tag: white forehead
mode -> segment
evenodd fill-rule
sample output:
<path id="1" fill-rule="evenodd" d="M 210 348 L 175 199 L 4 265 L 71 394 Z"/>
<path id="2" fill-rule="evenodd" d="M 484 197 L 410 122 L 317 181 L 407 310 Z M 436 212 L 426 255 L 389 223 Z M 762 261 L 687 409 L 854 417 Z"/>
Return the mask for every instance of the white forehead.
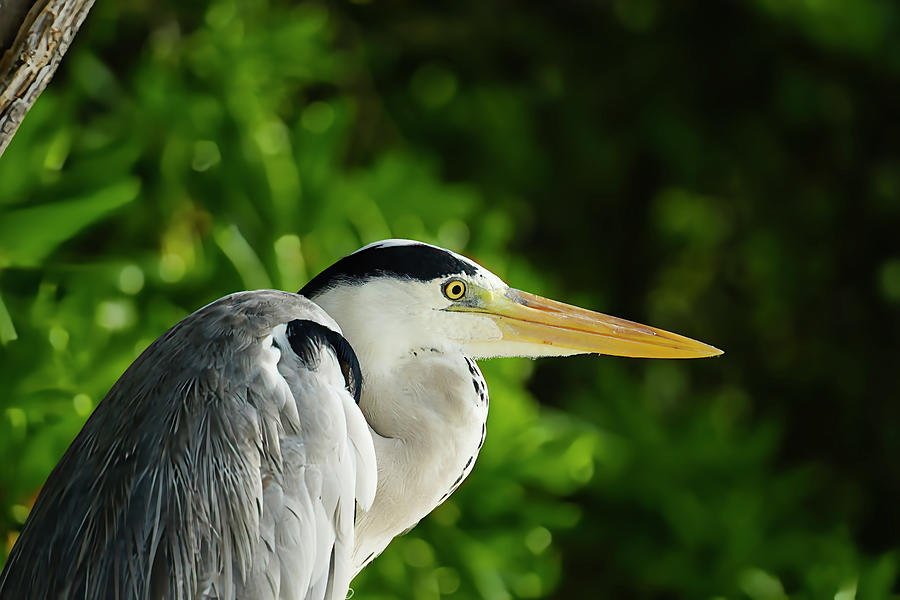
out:
<path id="1" fill-rule="evenodd" d="M 420 241 L 400 238 L 392 238 L 373 242 L 357 250 L 353 254 L 361 252 L 368 249 L 377 248 L 383 248 L 399 246 L 421 246 L 428 247 L 449 253 L 457 259 L 473 266 L 479 271 L 477 277 L 483 279 L 485 283 L 493 287 L 508 287 L 500 278 L 484 267 L 466 257 L 447 249 Z"/>
<path id="2" fill-rule="evenodd" d="M 418 245 L 429 246 L 435 248 L 439 248 L 422 242 L 413 240 L 397 238 L 392 239 L 387 239 L 373 242 L 359 249 L 352 254 L 355 254 L 373 248 L 382 248 L 400 246 L 411 246 Z"/>

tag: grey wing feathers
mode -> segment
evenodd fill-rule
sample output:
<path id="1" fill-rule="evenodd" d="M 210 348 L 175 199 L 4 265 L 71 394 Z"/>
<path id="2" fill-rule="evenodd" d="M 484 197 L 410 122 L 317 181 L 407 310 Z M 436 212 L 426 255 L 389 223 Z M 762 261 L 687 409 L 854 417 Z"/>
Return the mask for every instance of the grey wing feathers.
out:
<path id="1" fill-rule="evenodd" d="M 299 360 L 284 337 L 285 324 L 296 319 L 312 320 L 336 331 L 338 327 L 321 309 L 298 295 L 269 291 L 235 293 L 198 310 L 157 340 L 132 364 L 96 410 L 49 477 L 0 576 L 0 598 L 120 599 L 273 599 L 344 600 L 353 569 L 346 569 L 353 546 L 353 512 L 356 502 L 368 507 L 372 500 L 376 480 L 374 450 L 363 418 L 348 390 L 338 360 L 330 348 L 321 345 L 316 365 Z"/>

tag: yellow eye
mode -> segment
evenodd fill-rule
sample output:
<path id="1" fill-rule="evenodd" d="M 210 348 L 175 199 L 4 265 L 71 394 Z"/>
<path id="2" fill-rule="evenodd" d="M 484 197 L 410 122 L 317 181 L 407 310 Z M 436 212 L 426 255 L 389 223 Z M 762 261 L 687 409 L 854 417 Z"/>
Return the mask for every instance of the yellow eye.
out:
<path id="1" fill-rule="evenodd" d="M 453 301 L 458 300 L 464 296 L 466 291 L 466 285 L 462 280 L 456 279 L 452 279 L 444 284 L 443 289 L 444 296 Z"/>

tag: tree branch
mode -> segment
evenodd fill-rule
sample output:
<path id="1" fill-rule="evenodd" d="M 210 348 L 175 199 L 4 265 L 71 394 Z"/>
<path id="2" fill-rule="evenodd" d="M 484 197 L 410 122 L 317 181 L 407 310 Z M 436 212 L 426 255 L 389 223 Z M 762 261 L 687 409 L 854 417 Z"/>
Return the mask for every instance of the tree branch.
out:
<path id="1" fill-rule="evenodd" d="M 26 113 L 49 82 L 76 33 L 95 0 L 0 0 L 0 9 L 4 19 L 0 26 L 0 39 L 9 36 L 9 32 L 15 30 L 15 23 L 7 21 L 13 13 L 21 14 L 27 6 L 32 5 L 18 28 L 18 33 L 0 61 L 0 157 L 21 123 Z"/>

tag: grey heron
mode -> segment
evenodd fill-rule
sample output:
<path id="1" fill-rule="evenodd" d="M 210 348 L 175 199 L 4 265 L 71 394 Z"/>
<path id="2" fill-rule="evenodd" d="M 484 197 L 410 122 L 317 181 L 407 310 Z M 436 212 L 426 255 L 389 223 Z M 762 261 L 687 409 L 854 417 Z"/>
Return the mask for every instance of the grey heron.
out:
<path id="1" fill-rule="evenodd" d="M 409 529 L 448 497 L 471 471 L 485 436 L 489 393 L 475 359 L 514 356 L 539 357 L 591 353 L 660 358 L 693 358 L 721 354 L 711 346 L 668 332 L 549 300 L 508 287 L 500 278 L 474 262 L 448 250 L 409 240 L 384 240 L 346 256 L 311 280 L 298 294 L 268 290 L 234 293 L 195 311 L 151 344 L 112 387 L 48 478 L 0 575 L 1 598 L 304 599 L 344 600 L 352 578 L 398 535 Z"/>

